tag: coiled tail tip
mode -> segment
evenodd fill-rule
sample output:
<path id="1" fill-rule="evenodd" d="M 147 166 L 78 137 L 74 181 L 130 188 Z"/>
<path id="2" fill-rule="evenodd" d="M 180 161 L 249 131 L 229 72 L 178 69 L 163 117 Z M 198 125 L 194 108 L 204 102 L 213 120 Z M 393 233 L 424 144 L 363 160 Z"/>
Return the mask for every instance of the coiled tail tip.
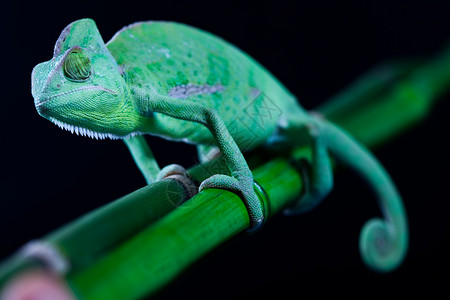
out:
<path id="1" fill-rule="evenodd" d="M 372 270 L 382 273 L 386 273 L 394 270 L 399 267 L 404 260 L 408 249 L 408 240 L 406 228 L 402 230 L 395 229 L 391 224 L 382 219 L 376 218 L 368 221 L 363 227 L 361 231 L 359 243 L 360 251 L 364 263 Z"/>

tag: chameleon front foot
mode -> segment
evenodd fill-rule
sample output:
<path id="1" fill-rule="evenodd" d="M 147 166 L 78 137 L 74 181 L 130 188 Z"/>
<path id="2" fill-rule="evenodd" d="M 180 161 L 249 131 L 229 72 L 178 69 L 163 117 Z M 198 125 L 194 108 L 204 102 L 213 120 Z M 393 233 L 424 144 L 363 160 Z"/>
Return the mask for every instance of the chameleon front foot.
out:
<path id="1" fill-rule="evenodd" d="M 238 194 L 243 200 L 247 208 L 249 214 L 250 220 L 250 227 L 247 231 L 252 232 L 257 231 L 263 223 L 265 218 L 264 217 L 265 213 L 263 207 L 264 207 L 255 192 L 253 188 L 253 180 L 243 180 L 241 181 L 231 176 L 221 174 L 217 174 L 210 177 L 202 182 L 199 188 L 199 193 L 203 190 L 212 188 L 215 189 L 223 189 Z"/>
<path id="2" fill-rule="evenodd" d="M 367 221 L 361 232 L 359 244 L 362 258 L 366 265 L 373 270 L 381 272 L 388 272 L 393 270 L 400 265 L 406 256 L 407 248 L 407 235 L 405 234 L 398 233 L 393 226 L 384 220 L 377 218 Z"/>
<path id="3" fill-rule="evenodd" d="M 185 189 L 187 193 L 187 197 L 188 199 L 194 196 L 197 192 L 197 188 L 195 184 L 184 167 L 176 164 L 172 164 L 163 168 L 158 174 L 155 181 L 160 181 L 168 178 L 176 180 L 182 184 Z"/>

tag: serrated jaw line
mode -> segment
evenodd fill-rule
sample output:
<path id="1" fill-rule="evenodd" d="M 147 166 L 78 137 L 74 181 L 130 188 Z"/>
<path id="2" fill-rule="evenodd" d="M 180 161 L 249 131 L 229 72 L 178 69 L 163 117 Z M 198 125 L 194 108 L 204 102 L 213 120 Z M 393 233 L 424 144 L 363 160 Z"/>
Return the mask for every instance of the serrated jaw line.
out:
<path id="1" fill-rule="evenodd" d="M 110 133 L 102 133 L 98 132 L 85 128 L 65 123 L 54 118 L 50 117 L 49 119 L 55 124 L 62 129 L 65 130 L 69 131 L 78 135 L 85 136 L 89 137 L 93 139 L 102 140 L 108 138 L 114 140 L 120 139 L 124 139 L 143 134 L 140 132 L 133 132 L 125 136 L 121 136 Z"/>

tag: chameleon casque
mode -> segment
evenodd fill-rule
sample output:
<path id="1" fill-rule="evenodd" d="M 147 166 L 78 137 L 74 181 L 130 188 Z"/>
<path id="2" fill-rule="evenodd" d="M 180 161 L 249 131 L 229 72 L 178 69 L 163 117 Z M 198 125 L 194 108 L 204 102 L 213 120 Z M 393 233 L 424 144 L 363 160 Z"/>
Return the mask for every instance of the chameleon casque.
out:
<path id="1" fill-rule="evenodd" d="M 57 40 L 52 60 L 37 65 L 32 71 L 32 93 L 38 113 L 66 130 L 99 139 L 123 139 L 148 183 L 163 179 L 170 174 L 187 175 L 181 166 L 171 165 L 160 170 L 142 134 L 149 134 L 196 144 L 202 153 L 207 149 L 218 148 L 230 171 L 229 175 L 216 174 L 202 182 L 199 191 L 210 188 L 226 189 L 238 193 L 246 205 L 250 219 L 250 231 L 259 228 L 265 218 L 262 206 L 254 190 L 254 179 L 241 151 L 261 146 L 272 147 L 310 144 L 312 148 L 312 160 L 307 188 L 297 205 L 287 210 L 288 214 L 306 211 L 316 206 L 331 189 L 333 180 L 329 154 L 359 172 L 377 194 L 384 217 L 370 220 L 363 228 L 360 237 L 360 249 L 363 260 L 370 268 L 380 271 L 391 271 L 403 261 L 408 247 L 408 233 L 406 215 L 399 195 L 388 174 L 368 150 L 339 128 L 322 118 L 306 112 L 298 103 L 297 99 L 272 75 L 258 63 L 239 49 L 212 34 L 189 26 L 171 22 L 141 22 L 130 25 L 117 32 L 109 42 L 105 44 L 94 22 L 89 19 L 81 19 L 68 25 Z M 279 109 L 281 114 L 260 124 L 254 116 L 245 112 L 244 108 L 252 105 L 254 110 L 262 109 L 263 99 L 270 99 Z M 231 127 L 236 125 L 238 119 L 239 135 L 233 133 Z M 249 143 L 248 134 L 255 137 Z"/>

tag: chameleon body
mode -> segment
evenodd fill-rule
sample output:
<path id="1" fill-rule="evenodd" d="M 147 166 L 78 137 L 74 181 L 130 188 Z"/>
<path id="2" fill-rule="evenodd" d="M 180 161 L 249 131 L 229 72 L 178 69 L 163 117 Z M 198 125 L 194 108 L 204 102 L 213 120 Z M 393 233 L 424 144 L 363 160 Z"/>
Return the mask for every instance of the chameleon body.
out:
<path id="1" fill-rule="evenodd" d="M 201 149 L 218 148 L 230 171 L 229 175 L 217 174 L 205 180 L 198 189 L 218 188 L 230 190 L 239 194 L 246 205 L 250 219 L 250 229 L 257 229 L 264 220 L 264 212 L 253 188 L 253 177 L 241 152 L 263 145 L 270 147 L 312 144 L 312 155 L 310 181 L 302 198 L 288 213 L 297 213 L 314 208 L 332 187 L 332 172 L 328 155 L 333 155 L 360 173 L 377 193 L 385 219 L 370 220 L 363 228 L 360 239 L 360 248 L 363 259 L 368 266 L 379 271 L 391 271 L 403 261 L 408 245 L 408 238 L 406 218 L 400 197 L 388 175 L 380 164 L 364 147 L 343 131 L 326 121 L 308 113 L 298 104 L 297 100 L 275 77 L 249 56 L 224 40 L 204 31 L 173 22 L 139 22 L 123 28 L 105 45 L 94 22 L 88 18 L 71 23 L 65 28 L 56 43 L 53 58 L 36 66 L 32 73 L 32 92 L 38 113 L 66 130 L 100 139 L 107 138 L 124 140 L 148 183 L 161 179 L 170 174 L 187 175 L 181 166 L 171 165 L 161 170 L 141 134 L 151 134 L 195 144 Z"/>

